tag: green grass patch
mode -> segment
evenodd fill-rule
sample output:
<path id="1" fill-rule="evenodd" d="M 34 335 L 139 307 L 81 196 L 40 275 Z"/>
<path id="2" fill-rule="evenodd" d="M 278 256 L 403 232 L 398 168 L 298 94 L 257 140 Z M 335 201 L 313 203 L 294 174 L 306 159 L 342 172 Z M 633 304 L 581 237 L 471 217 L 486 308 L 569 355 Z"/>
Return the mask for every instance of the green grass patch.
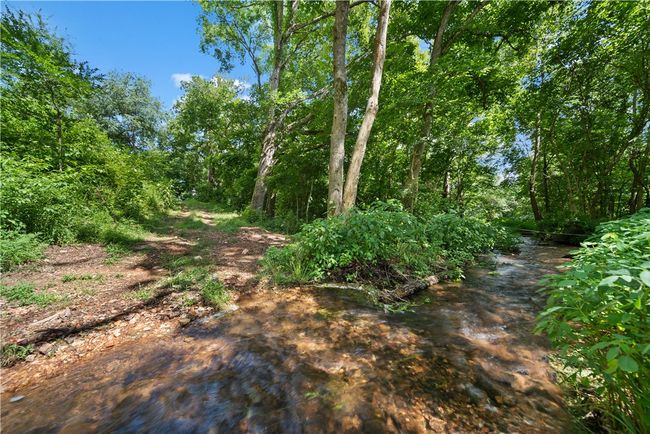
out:
<path id="1" fill-rule="evenodd" d="M 104 260 L 105 264 L 110 265 L 117 263 L 120 259 L 130 253 L 131 251 L 129 248 L 122 244 L 108 244 L 104 247 L 108 257 Z"/>
<path id="2" fill-rule="evenodd" d="M 11 302 L 15 303 L 21 306 L 32 305 L 46 306 L 54 303 L 60 300 L 60 297 L 56 295 L 37 291 L 34 285 L 29 283 L 18 283 L 18 284 L 11 286 L 0 285 L 0 296 Z"/>
<path id="3" fill-rule="evenodd" d="M 3 346 L 0 350 L 0 366 L 5 367 L 11 366 L 20 360 L 23 360 L 30 354 L 34 351 L 34 347 L 30 345 L 25 346 L 16 344 L 10 344 Z"/>
<path id="4" fill-rule="evenodd" d="M 153 297 L 155 293 L 155 288 L 152 286 L 139 287 L 138 289 L 128 293 L 126 295 L 127 298 L 143 301 L 147 301 Z"/>
<path id="5" fill-rule="evenodd" d="M 169 287 L 183 291 L 190 289 L 198 289 L 201 283 L 203 283 L 209 276 L 208 270 L 204 267 L 191 268 L 193 269 L 184 270 L 165 280 L 162 284 L 163 287 Z"/>
<path id="6" fill-rule="evenodd" d="M 206 230 L 210 228 L 210 226 L 199 219 L 196 215 L 193 214 L 186 218 L 181 221 L 175 226 L 179 229 L 184 230 Z"/>
<path id="7" fill-rule="evenodd" d="M 222 213 L 215 216 L 215 228 L 221 232 L 230 233 L 236 233 L 243 226 L 247 226 L 248 224 L 247 220 L 237 214 L 233 213 Z"/>
<path id="8" fill-rule="evenodd" d="M 99 274 L 91 274 L 87 273 L 85 274 L 65 274 L 62 278 L 62 282 L 65 283 L 75 281 L 88 281 L 92 280 L 103 281 L 105 277 Z"/>
<path id="9" fill-rule="evenodd" d="M 34 261 L 42 258 L 45 244 L 39 241 L 37 235 L 33 234 L 24 234 L 19 232 L 0 230 L 0 271 L 8 271 L 16 266 L 30 261 Z"/>
<path id="10" fill-rule="evenodd" d="M 225 286 L 219 281 L 215 279 L 209 279 L 202 283 L 201 288 L 201 296 L 206 303 L 213 305 L 217 307 L 221 307 L 227 303 L 230 299 L 230 296 Z"/>

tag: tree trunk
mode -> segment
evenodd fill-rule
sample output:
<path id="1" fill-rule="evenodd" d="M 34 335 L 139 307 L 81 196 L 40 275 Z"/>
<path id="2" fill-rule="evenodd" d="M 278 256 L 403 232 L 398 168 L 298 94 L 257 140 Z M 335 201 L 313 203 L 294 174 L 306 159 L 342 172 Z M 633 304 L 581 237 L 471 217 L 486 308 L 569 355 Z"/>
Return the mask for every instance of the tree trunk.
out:
<path id="1" fill-rule="evenodd" d="M 262 140 L 262 152 L 260 158 L 257 175 L 251 202 L 251 208 L 260 214 L 264 212 L 264 208 L 267 192 L 266 179 L 273 167 L 274 163 L 274 155 L 276 151 L 276 139 L 278 124 L 278 120 L 277 109 L 275 101 L 280 84 L 283 62 L 282 60 L 285 42 L 283 36 L 284 1 L 276 1 L 274 12 L 274 31 L 273 38 L 274 42 L 273 63 L 273 69 L 269 80 L 270 96 L 270 104 L 267 123 Z"/>
<path id="2" fill-rule="evenodd" d="M 383 67 L 386 54 L 386 43 L 388 26 L 391 3 L 391 0 L 381 0 L 380 7 L 377 31 L 376 30 L 375 40 L 373 68 L 373 74 L 370 87 L 370 94 L 362 123 L 358 134 L 349 168 L 348 169 L 343 201 L 343 207 L 344 211 L 348 211 L 353 208 L 356 202 L 360 172 L 365 154 L 367 144 L 377 113 L 379 105 L 379 95 L 382 79 Z"/>
<path id="3" fill-rule="evenodd" d="M 630 192 L 630 198 L 628 204 L 629 212 L 632 214 L 636 212 L 644 206 L 644 194 L 648 187 L 648 180 L 646 175 L 646 171 L 650 156 L 650 140 L 649 140 L 644 150 L 640 154 L 638 160 L 635 165 L 635 154 L 632 155 L 629 160 L 629 166 L 632 172 L 633 176 L 632 184 Z"/>
<path id="4" fill-rule="evenodd" d="M 404 204 L 407 208 L 412 210 L 415 205 L 419 184 L 419 178 L 423 162 L 425 147 L 430 137 L 432 128 L 434 103 L 436 92 L 435 86 L 432 84 L 429 91 L 429 99 L 425 105 L 423 117 L 423 124 L 420 138 L 415 144 L 411 160 L 410 168 L 405 185 L 405 191 Z M 449 0 L 445 8 L 436 35 L 433 46 L 432 46 L 428 70 L 432 71 L 439 59 L 442 53 L 443 43 L 443 35 L 447 28 L 450 18 L 458 4 L 458 1 Z"/>
<path id="5" fill-rule="evenodd" d="M 447 169 L 444 174 L 443 187 L 442 198 L 445 199 L 449 198 L 449 197 L 451 193 L 451 184 L 450 173 L 449 169 Z"/>
<path id="6" fill-rule="evenodd" d="M 345 155 L 345 137 L 347 126 L 348 106 L 346 60 L 346 42 L 349 8 L 349 0 L 336 2 L 335 17 L 335 23 L 333 31 L 333 65 L 334 87 L 334 98 L 333 117 L 330 142 L 329 178 L 328 189 L 328 216 L 336 216 L 342 212 L 343 206 L 344 161 Z"/>
<path id="7" fill-rule="evenodd" d="M 541 140 L 541 115 L 539 112 L 537 115 L 532 146 L 532 156 L 529 180 L 529 191 L 531 206 L 534 215 L 535 221 L 541 221 L 542 217 L 536 197 L 536 173 L 540 150 Z"/>

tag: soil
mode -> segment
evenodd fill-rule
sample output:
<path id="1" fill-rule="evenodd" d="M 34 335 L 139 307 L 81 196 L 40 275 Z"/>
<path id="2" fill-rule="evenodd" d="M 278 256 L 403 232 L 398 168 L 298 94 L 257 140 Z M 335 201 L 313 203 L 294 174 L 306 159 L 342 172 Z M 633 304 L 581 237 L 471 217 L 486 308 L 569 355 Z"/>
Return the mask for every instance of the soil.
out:
<path id="1" fill-rule="evenodd" d="M 0 326 L 3 346 L 8 344 L 31 345 L 35 351 L 24 361 L 19 361 L 9 369 L 2 368 L 2 391 L 12 391 L 64 372 L 68 365 L 82 359 L 88 359 L 110 348 L 145 337 L 171 335 L 195 319 L 214 313 L 218 309 L 204 302 L 196 290 L 178 291 L 157 288 L 157 284 L 179 270 L 173 261 L 184 260 L 196 265 L 207 264 L 213 275 L 226 285 L 234 303 L 244 293 L 257 290 L 261 287 L 256 276 L 259 261 L 268 247 L 283 245 L 285 237 L 257 227 L 241 227 L 233 234 L 217 230 L 219 223 L 233 217 L 205 210 L 183 210 L 172 213 L 163 221 L 156 232 L 131 248 L 131 252 L 115 258 L 100 244 L 86 244 L 48 247 L 42 261 L 23 265 L 14 271 L 2 274 L 0 282 L 8 286 L 23 283 L 31 283 L 41 292 L 55 295 L 60 301 L 47 306 L 30 305 L 20 306 L 0 298 Z M 191 222 L 202 222 L 200 229 L 185 229 L 183 225 Z"/>

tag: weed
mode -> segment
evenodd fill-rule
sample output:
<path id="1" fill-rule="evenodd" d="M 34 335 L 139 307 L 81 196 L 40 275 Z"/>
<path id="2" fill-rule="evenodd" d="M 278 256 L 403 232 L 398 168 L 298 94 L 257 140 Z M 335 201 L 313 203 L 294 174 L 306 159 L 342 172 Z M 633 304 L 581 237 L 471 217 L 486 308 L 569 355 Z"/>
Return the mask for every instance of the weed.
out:
<path id="1" fill-rule="evenodd" d="M 62 277 L 62 281 L 63 283 L 75 281 L 81 281 L 96 280 L 101 281 L 105 278 L 101 275 L 97 274 L 80 274 L 76 275 L 72 274 L 67 274 Z"/>
<path id="2" fill-rule="evenodd" d="M 153 297 L 154 292 L 153 288 L 149 287 L 145 287 L 134 291 L 128 294 L 128 297 L 134 299 L 138 300 L 145 301 Z"/>
<path id="3" fill-rule="evenodd" d="M 215 279 L 209 279 L 202 284 L 201 291 L 201 295 L 203 299 L 206 303 L 211 304 L 215 306 L 220 307 L 226 304 L 229 300 L 230 296 L 227 290 L 223 284 L 219 281 Z"/>
<path id="4" fill-rule="evenodd" d="M 242 226 L 246 226 L 248 223 L 246 219 L 234 213 L 223 213 L 215 215 L 215 228 L 221 232 L 230 233 L 236 233 Z"/>
<path id="5" fill-rule="evenodd" d="M 10 231 L 0 230 L 0 270 L 8 270 L 23 263 L 36 260 L 42 258 L 45 245 L 39 241 L 36 234 L 24 234 L 14 231 Z"/>
<path id="6" fill-rule="evenodd" d="M 36 292 L 34 285 L 29 283 L 21 283 L 11 286 L 0 285 L 0 296 L 9 301 L 14 302 L 21 306 L 37 304 L 35 305 L 46 306 L 51 304 L 60 300 L 61 299 L 57 295 L 40 292 Z"/>
<path id="7" fill-rule="evenodd" d="M 15 344 L 9 344 L 4 346 L 0 350 L 0 365 L 3 367 L 7 367 L 11 366 L 20 360 L 23 360 L 30 354 L 35 350 L 31 344 L 26 346 Z"/>
<path id="8" fill-rule="evenodd" d="M 192 214 L 189 218 L 185 219 L 176 226 L 181 229 L 192 230 L 203 230 L 208 228 L 209 226 Z"/>
<path id="9" fill-rule="evenodd" d="M 117 263 L 123 256 L 127 255 L 131 251 L 127 247 L 122 244 L 111 243 L 106 245 L 105 248 L 108 257 L 104 260 L 105 264 L 110 265 Z"/>
<path id="10" fill-rule="evenodd" d="M 189 270 L 185 270 L 178 273 L 174 276 L 165 280 L 162 284 L 164 286 L 170 287 L 181 290 L 187 290 L 191 288 L 196 287 L 208 277 L 208 270 L 203 267 L 198 267 Z"/>

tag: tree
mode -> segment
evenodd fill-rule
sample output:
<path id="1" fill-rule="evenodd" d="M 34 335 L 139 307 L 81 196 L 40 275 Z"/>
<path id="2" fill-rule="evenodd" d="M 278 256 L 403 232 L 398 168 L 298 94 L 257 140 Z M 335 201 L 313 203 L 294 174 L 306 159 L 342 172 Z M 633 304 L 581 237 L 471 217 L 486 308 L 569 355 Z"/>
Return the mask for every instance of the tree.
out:
<path id="1" fill-rule="evenodd" d="M 348 170 L 343 200 L 343 210 L 348 211 L 355 206 L 360 175 L 361 168 L 365 155 L 367 143 L 379 108 L 379 92 L 381 86 L 384 62 L 386 55 L 386 43 L 390 10 L 391 4 L 391 0 L 380 0 L 380 8 L 377 26 L 377 31 L 375 36 L 373 70 L 370 88 L 370 94 L 363 120 L 357 138 Z"/>
<path id="2" fill-rule="evenodd" d="M 165 118 L 160 101 L 151 95 L 150 82 L 144 78 L 131 73 L 124 73 L 112 72 L 102 79 L 98 90 L 89 97 L 85 108 L 107 132 L 109 136 L 114 142 L 133 150 L 151 149 L 157 144 Z"/>
<path id="3" fill-rule="evenodd" d="M 95 84 L 98 77 L 96 71 L 83 62 L 77 62 L 72 58 L 71 51 L 64 40 L 51 33 L 46 24 L 39 15 L 33 17 L 21 11 L 15 12 L 5 7 L 1 18 L 3 72 L 2 77 L 3 109 L 3 143 L 12 143 L 20 148 L 13 152 L 29 152 L 29 147 L 33 144 L 24 142 L 25 135 L 19 133 L 25 118 L 30 120 L 32 130 L 43 134 L 43 144 L 49 147 L 50 151 L 42 153 L 41 158 L 49 153 L 48 161 L 63 172 L 66 162 L 66 149 L 64 141 L 64 130 L 72 115 L 73 105 L 90 92 Z M 49 136 L 52 130 L 54 126 L 53 138 Z"/>
<path id="4" fill-rule="evenodd" d="M 294 99 L 282 105 L 283 73 L 289 64 L 304 55 L 309 56 L 303 49 L 313 28 L 334 15 L 333 11 L 323 10 L 323 3 L 301 3 L 297 1 L 278 0 L 273 2 L 256 2 L 244 3 L 199 1 L 205 13 L 202 18 L 203 36 L 203 48 L 216 47 L 215 53 L 219 59 L 231 59 L 235 54 L 241 58 L 248 57 L 253 64 L 258 76 L 258 86 L 261 90 L 261 74 L 264 54 L 268 57 L 269 73 L 268 88 L 265 93 L 267 106 L 267 119 L 262 136 L 262 145 L 255 185 L 251 201 L 251 208 L 259 213 L 263 212 L 267 195 L 267 180 L 275 163 L 275 154 L 277 150 L 277 136 L 286 118 L 293 109 L 305 100 L 305 98 Z M 366 2 L 362 0 L 349 4 L 353 7 Z M 273 47 L 265 53 L 263 49 L 266 45 Z M 222 63 L 222 67 L 228 67 L 230 63 Z"/>
<path id="5" fill-rule="evenodd" d="M 340 214 L 343 209 L 344 170 L 345 148 L 345 138 L 347 126 L 348 106 L 346 60 L 346 43 L 349 8 L 349 1 L 345 0 L 336 3 L 336 12 L 333 33 L 333 50 L 334 104 L 330 146 L 328 202 L 328 215 L 332 216 Z"/>

